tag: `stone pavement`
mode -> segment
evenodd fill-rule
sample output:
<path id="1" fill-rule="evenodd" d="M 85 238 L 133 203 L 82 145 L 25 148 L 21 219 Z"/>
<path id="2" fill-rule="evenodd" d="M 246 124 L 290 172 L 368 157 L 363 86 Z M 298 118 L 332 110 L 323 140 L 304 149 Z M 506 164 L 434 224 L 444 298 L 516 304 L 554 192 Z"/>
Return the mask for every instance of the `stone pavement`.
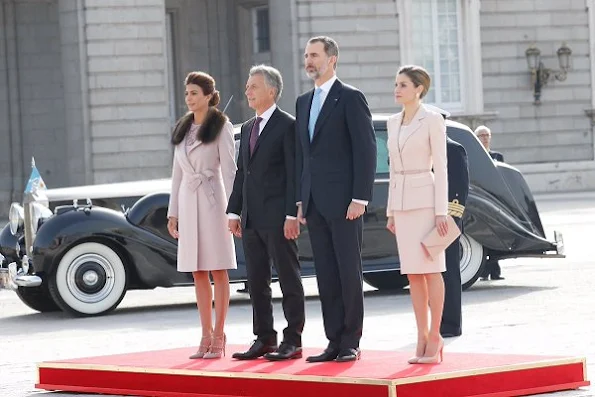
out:
<path id="1" fill-rule="evenodd" d="M 595 231 L 595 194 L 569 194 L 561 197 L 554 195 L 540 197 L 538 203 L 546 232 L 551 238 L 554 229 L 564 231 L 567 259 L 510 259 L 502 262 L 504 281 L 479 282 L 464 294 L 464 333 L 462 337 L 446 340 L 445 359 L 450 351 L 456 351 L 587 356 L 588 373 L 592 379 L 595 373 L 595 345 L 593 337 L 595 328 L 594 292 L 591 283 L 595 276 L 591 237 Z M 65 396 L 87 396 L 82 394 L 46 393 L 34 390 L 36 361 L 171 348 L 198 344 L 200 333 L 192 288 L 129 292 L 118 310 L 111 315 L 95 318 L 71 318 L 61 313 L 38 314 L 28 309 L 10 292 L 0 290 L 0 333 L 8 343 L 0 348 L 0 397 Z M 398 349 L 413 350 L 415 338 L 414 318 L 407 292 L 388 294 L 368 288 L 366 294 L 366 315 L 362 347 L 365 360 L 365 349 Z M 248 343 L 251 338 L 251 310 L 246 296 L 234 293 L 226 327 L 229 343 Z M 305 282 L 308 295 L 306 328 L 303 337 L 305 345 L 322 347 L 326 344 L 314 279 Z M 592 387 L 576 391 L 547 394 L 562 397 L 595 396 Z M 278 331 L 285 327 L 279 300 L 275 301 L 275 311 Z M 278 285 L 274 285 L 275 296 L 280 297 Z"/>

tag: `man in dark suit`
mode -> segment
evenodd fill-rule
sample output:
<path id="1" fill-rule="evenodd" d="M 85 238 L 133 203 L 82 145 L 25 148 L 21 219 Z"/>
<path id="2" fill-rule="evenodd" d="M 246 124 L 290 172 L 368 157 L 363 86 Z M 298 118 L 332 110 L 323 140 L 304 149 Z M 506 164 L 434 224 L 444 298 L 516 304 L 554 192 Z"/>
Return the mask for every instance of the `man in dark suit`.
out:
<path id="1" fill-rule="evenodd" d="M 359 344 L 362 334 L 364 310 L 363 299 L 363 283 L 361 253 L 363 225 L 362 215 L 372 196 L 376 164 L 376 143 L 371 114 L 365 97 L 361 91 L 338 80 L 335 73 L 338 56 L 338 45 L 332 38 L 321 36 L 309 39 L 305 52 L 305 71 L 315 84 L 315 88 L 299 96 L 296 103 L 297 165 L 297 182 L 298 219 L 303 223 L 307 223 L 313 253 L 326 337 L 329 341 L 327 349 L 321 354 L 308 357 L 309 362 L 337 361 L 341 362 L 357 360 L 360 356 Z"/>
<path id="2" fill-rule="evenodd" d="M 493 160 L 501 162 L 504 162 L 504 158 L 501 152 L 492 150 L 490 146 L 491 144 L 491 130 L 487 127 L 482 125 L 476 128 L 475 133 L 478 138 L 482 144 Z M 481 275 L 481 279 L 485 281 L 489 277 L 493 280 L 502 280 L 505 278 L 501 277 L 501 269 L 498 260 L 493 259 L 489 258 L 484 267 L 484 269 Z"/>
<path id="3" fill-rule="evenodd" d="M 283 84 L 281 74 L 271 66 L 259 65 L 251 69 L 245 92 L 250 107 L 256 111 L 256 116 L 242 124 L 237 173 L 227 210 L 230 230 L 237 238 L 241 236 L 246 260 L 247 282 L 253 308 L 253 329 L 256 339 L 247 351 L 233 354 L 233 358 L 244 360 L 255 359 L 262 356 L 270 360 L 296 359 L 302 357 L 301 337 L 305 321 L 304 294 L 301 278 L 296 239 L 299 234 L 295 196 L 295 118 L 277 107 L 276 103 L 282 92 Z M 285 329 L 282 343 L 277 348 L 277 334 L 274 328 L 271 285 L 271 259 L 277 272 L 283 296 L 282 306 L 288 325 Z"/>
<path id="4" fill-rule="evenodd" d="M 443 314 L 441 323 L 440 332 L 443 337 L 452 337 L 462 335 L 462 292 L 460 266 L 461 249 L 458 237 L 446 250 L 446 270 L 443 274 L 445 286 L 445 296 Z M 462 218 L 468 195 L 469 183 L 468 163 L 467 154 L 463 146 L 447 137 L 447 153 L 448 175 L 449 197 L 448 214 L 452 216 L 460 230 L 463 231 Z"/>

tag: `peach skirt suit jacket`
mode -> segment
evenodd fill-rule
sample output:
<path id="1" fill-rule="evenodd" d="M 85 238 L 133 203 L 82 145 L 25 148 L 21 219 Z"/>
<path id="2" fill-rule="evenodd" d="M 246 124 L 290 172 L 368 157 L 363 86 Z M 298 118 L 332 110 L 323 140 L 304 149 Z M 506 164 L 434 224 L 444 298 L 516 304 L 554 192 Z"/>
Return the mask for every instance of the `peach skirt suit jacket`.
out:
<path id="1" fill-rule="evenodd" d="M 172 188 L 168 212 L 168 217 L 173 216 L 178 218 L 178 247 L 177 268 L 179 272 L 187 272 L 232 269 L 237 268 L 234 242 L 232 234 L 228 231 L 228 219 L 225 211 L 231 194 L 236 170 L 233 125 L 226 120 L 219 135 L 214 142 L 204 143 L 199 140 L 188 146 L 185 139 L 175 147 L 172 176 Z"/>
<path id="2" fill-rule="evenodd" d="M 392 116 L 387 120 L 388 134 L 388 145 L 390 164 L 390 183 L 388 193 L 387 216 L 394 216 L 397 243 L 402 274 L 420 274 L 445 272 L 445 256 L 444 252 L 432 260 L 427 257 L 421 245 L 421 241 L 435 226 L 435 215 L 447 215 L 448 194 L 446 137 L 446 126 L 442 115 L 427 108 L 422 104 L 408 126 L 402 126 L 403 111 Z"/>

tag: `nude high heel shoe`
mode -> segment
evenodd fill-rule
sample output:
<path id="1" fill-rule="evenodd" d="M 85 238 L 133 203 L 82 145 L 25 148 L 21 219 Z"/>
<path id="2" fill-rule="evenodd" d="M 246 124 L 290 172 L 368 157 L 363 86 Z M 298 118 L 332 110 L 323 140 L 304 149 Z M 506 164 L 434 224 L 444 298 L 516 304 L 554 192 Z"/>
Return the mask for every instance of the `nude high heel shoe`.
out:
<path id="1" fill-rule="evenodd" d="M 443 360 L 443 354 L 444 342 L 441 338 L 435 355 L 433 356 L 424 356 L 420 358 L 417 362 L 419 364 L 438 364 L 442 362 Z"/>
<path id="2" fill-rule="evenodd" d="M 190 356 L 189 359 L 199 359 L 204 357 L 204 356 L 208 351 L 212 343 L 212 335 L 202 336 L 201 341 L 199 347 L 196 353 Z"/>
<path id="3" fill-rule="evenodd" d="M 427 342 L 424 342 L 423 345 L 423 349 L 419 349 L 416 346 L 416 355 L 408 359 L 407 362 L 410 364 L 414 364 L 418 363 L 419 359 L 422 358 L 427 344 Z M 421 350 L 421 353 L 419 354 L 417 353 Z M 418 345 L 420 345 L 419 341 L 418 340 Z"/>
<path id="4" fill-rule="evenodd" d="M 218 336 L 213 336 L 212 342 L 208 350 L 203 357 L 205 359 L 211 359 L 220 358 L 225 355 L 226 338 L 225 334 Z"/>

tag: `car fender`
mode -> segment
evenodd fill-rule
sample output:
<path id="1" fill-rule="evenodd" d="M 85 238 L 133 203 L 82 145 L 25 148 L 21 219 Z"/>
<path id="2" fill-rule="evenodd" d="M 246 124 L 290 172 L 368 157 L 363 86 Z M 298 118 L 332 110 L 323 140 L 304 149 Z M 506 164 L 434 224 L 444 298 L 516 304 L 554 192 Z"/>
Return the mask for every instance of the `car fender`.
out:
<path id="1" fill-rule="evenodd" d="M 15 262 L 19 262 L 19 254 L 16 247 L 19 236 L 16 236 L 11 233 L 9 224 L 7 223 L 0 231 L 0 254 L 5 257 L 7 263 Z"/>
<path id="2" fill-rule="evenodd" d="M 125 265 L 132 274 L 130 288 L 152 288 L 158 286 L 172 286 L 178 284 L 185 284 L 186 277 L 175 270 L 176 245 L 143 229 L 137 227 L 128 222 L 124 214 L 120 212 L 100 207 L 92 206 L 81 208 L 73 208 L 60 211 L 44 223 L 37 233 L 33 246 L 33 267 L 35 272 L 51 276 L 60 260 L 69 249 L 83 242 L 93 241 L 104 243 L 121 255 Z"/>

